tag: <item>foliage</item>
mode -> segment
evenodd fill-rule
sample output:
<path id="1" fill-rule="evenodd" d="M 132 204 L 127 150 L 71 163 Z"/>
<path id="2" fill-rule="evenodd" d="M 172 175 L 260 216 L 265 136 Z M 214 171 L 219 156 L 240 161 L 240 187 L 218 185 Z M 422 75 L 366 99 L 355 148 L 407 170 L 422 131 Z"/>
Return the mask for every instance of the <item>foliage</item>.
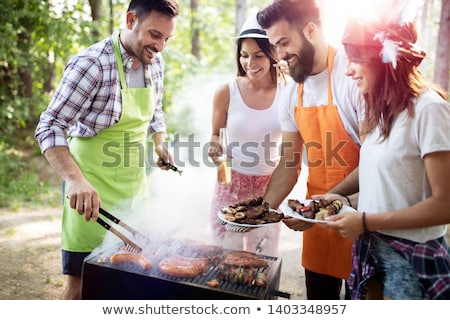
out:
<path id="1" fill-rule="evenodd" d="M 68 57 L 81 48 L 92 41 L 90 24 L 89 20 L 80 19 L 84 14 L 83 8 L 77 5 L 71 7 L 63 0 L 56 1 L 44 0 L 4 0 L 0 9 L 0 62 L 0 207 L 5 206 L 13 207 L 27 201 L 37 201 L 41 193 L 46 190 L 46 184 L 40 182 L 35 169 L 30 166 L 19 151 L 37 147 L 32 135 L 24 137 L 23 132 L 29 133 L 33 131 L 37 117 L 49 101 L 57 75 L 61 74 L 63 68 Z M 58 4 L 58 10 L 52 6 Z"/>
<path id="2" fill-rule="evenodd" d="M 12 209 L 22 206 L 27 203 L 41 203 L 43 199 L 41 195 L 49 191 L 49 186 L 46 182 L 40 181 L 35 168 L 31 167 L 28 163 L 24 162 L 20 154 L 5 151 L 4 149 L 0 147 L 0 208 L 5 207 Z"/>
<path id="3" fill-rule="evenodd" d="M 164 104 L 166 112 L 170 112 L 172 108 L 172 103 L 175 95 L 179 93 L 193 78 L 196 74 L 206 72 L 213 72 L 227 67 L 228 63 L 234 57 L 230 54 L 233 43 L 230 35 L 233 35 L 233 19 L 229 15 L 217 14 L 220 12 L 228 12 L 234 9 L 232 1 L 228 0 L 217 0 L 213 5 L 200 5 L 197 12 L 192 12 L 188 9 L 190 5 L 190 0 L 180 0 L 180 14 L 177 20 L 177 29 L 173 38 L 169 43 L 163 54 L 166 63 Z M 201 56 L 199 60 L 191 54 L 191 49 L 192 21 L 195 16 L 200 16 L 197 27 L 200 31 Z M 171 135 L 175 133 L 192 132 L 193 128 L 189 128 L 190 121 L 177 122 L 168 120 L 168 130 L 169 140 Z M 186 101 L 186 108 L 182 119 L 188 119 L 189 115 L 189 101 Z"/>
<path id="4" fill-rule="evenodd" d="M 52 8 L 51 3 L 57 1 L 41 0 L 5 0 L 0 7 L 0 17 L 2 22 L 0 30 L 0 103 L 2 107 L 0 111 L 0 142 L 13 146 L 15 142 L 15 131 L 19 129 L 34 125 L 36 117 L 49 100 L 48 94 L 53 88 L 53 75 L 62 70 L 61 61 L 66 60 L 77 47 L 74 43 L 82 44 L 90 39 L 90 30 L 87 22 L 79 21 L 80 8 L 61 6 L 61 13 L 56 13 Z M 31 83 L 26 83 L 29 78 Z"/>

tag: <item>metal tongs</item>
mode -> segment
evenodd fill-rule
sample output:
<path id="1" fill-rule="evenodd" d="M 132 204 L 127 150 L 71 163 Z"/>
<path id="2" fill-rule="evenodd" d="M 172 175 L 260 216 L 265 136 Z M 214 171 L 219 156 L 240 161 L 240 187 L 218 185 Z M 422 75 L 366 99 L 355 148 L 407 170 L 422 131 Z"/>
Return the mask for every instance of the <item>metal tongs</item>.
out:
<path id="1" fill-rule="evenodd" d="M 103 227 L 111 232 L 121 239 L 125 244 L 127 250 L 133 253 L 138 253 L 142 251 L 141 247 L 133 241 L 127 237 L 100 217 L 98 217 L 96 221 Z M 130 232 L 133 236 L 141 238 L 146 240 L 146 237 L 138 231 L 116 217 L 102 208 L 99 208 L 99 212 L 106 217 L 116 224 L 119 225 Z"/>
<path id="2" fill-rule="evenodd" d="M 161 164 L 165 166 L 171 170 L 177 172 L 181 177 L 181 174 L 184 172 L 182 171 L 172 164 L 168 162 L 164 161 L 164 159 L 160 157 L 159 156 L 159 161 L 161 161 Z"/>

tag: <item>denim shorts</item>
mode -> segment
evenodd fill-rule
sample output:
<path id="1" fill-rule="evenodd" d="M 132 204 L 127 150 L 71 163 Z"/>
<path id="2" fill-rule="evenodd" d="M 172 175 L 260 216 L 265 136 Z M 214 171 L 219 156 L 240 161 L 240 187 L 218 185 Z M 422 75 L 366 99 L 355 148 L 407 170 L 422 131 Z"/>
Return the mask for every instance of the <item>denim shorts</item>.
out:
<path id="1" fill-rule="evenodd" d="M 383 241 L 378 239 L 373 239 L 371 251 L 371 254 L 374 260 L 375 272 L 376 270 L 375 278 L 383 283 L 383 295 L 389 298 L 399 300 L 410 300 L 425 299 L 425 292 L 413 267 L 405 258 Z"/>
<path id="2" fill-rule="evenodd" d="M 84 260 L 90 253 L 88 251 L 87 253 L 73 252 L 62 250 L 62 272 L 63 274 L 68 275 L 81 276 L 82 274 L 82 268 Z"/>

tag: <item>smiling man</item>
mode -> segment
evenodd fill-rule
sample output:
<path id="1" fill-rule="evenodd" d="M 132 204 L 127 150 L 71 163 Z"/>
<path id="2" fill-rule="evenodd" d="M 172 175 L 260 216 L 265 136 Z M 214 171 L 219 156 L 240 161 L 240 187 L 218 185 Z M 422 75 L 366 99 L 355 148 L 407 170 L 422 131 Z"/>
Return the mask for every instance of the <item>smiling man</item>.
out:
<path id="1" fill-rule="evenodd" d="M 126 213 L 138 212 L 145 205 L 148 195 L 145 166 L 141 160 L 145 153 L 147 133 L 152 133 L 157 155 L 168 164 L 173 162 L 172 156 L 163 147 L 165 127 L 162 105 L 164 66 L 161 54 L 175 31 L 178 6 L 176 0 L 131 0 L 125 18 L 125 27 L 106 39 L 95 44 L 71 59 L 67 65 L 57 91 L 47 109 L 42 113 L 35 135 L 42 151 L 51 165 L 64 181 L 64 204 L 62 222 L 62 256 L 63 274 L 68 275 L 66 287 L 62 299 L 81 299 L 81 275 L 83 260 L 90 252 L 101 244 L 106 231 L 93 221 L 97 219 L 99 207 L 111 210 L 126 206 Z M 111 165 L 111 151 L 117 161 Z"/>
<path id="2" fill-rule="evenodd" d="M 352 180 L 356 185 L 351 185 L 348 192 L 345 178 L 355 171 L 358 165 L 360 144 L 359 133 L 359 125 L 362 118 L 359 95 L 356 86 L 345 75 L 346 61 L 343 51 L 336 50 L 329 44 L 324 36 L 319 8 L 314 0 L 277 0 L 258 13 L 258 21 L 266 32 L 271 43 L 276 46 L 279 59 L 287 61 L 291 77 L 296 81 L 288 85 L 285 97 L 285 102 L 280 111 L 280 120 L 282 131 L 282 154 L 281 159 L 271 178 L 264 200 L 273 208 L 277 208 L 295 186 L 301 169 L 302 151 L 305 147 L 308 160 L 307 198 L 330 192 L 346 195 L 357 190 L 357 179 Z M 339 299 L 343 280 L 347 279 L 351 270 L 351 250 L 352 242 L 341 237 L 337 232 L 293 218 L 288 218 L 283 221 L 290 228 L 297 231 L 303 231 L 302 264 L 305 269 L 305 275 L 308 299 Z M 337 195 L 346 204 L 356 206 L 356 201 Z M 345 297 L 350 298 L 347 291 Z"/>

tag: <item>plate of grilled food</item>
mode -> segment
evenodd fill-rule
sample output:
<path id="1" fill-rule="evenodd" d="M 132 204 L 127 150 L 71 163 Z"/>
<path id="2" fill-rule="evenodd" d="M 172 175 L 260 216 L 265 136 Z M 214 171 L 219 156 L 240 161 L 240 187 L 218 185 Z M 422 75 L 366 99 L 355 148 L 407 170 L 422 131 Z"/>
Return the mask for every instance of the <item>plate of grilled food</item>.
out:
<path id="1" fill-rule="evenodd" d="M 218 222 L 226 225 L 227 230 L 241 232 L 247 231 L 251 228 L 264 227 L 280 222 L 284 217 L 283 213 L 270 208 L 268 203 L 263 201 L 262 196 L 254 198 L 236 203 L 223 208 L 218 213 Z"/>
<path id="2" fill-rule="evenodd" d="M 284 214 L 302 220 L 313 223 L 324 223 L 325 218 L 329 216 L 337 214 L 343 212 L 353 212 L 357 211 L 351 207 L 343 205 L 342 201 L 338 199 L 334 200 L 309 200 L 287 199 L 280 206 L 280 208 Z"/>

